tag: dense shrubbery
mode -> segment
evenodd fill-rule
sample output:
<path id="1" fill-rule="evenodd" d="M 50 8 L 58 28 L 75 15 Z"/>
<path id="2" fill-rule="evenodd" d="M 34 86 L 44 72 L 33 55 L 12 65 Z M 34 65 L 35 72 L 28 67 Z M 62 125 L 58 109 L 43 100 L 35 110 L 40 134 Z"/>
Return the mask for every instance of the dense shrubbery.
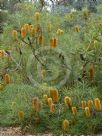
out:
<path id="1" fill-rule="evenodd" d="M 101 117 L 102 115 L 101 107 L 102 93 L 101 95 L 102 87 L 102 30 L 102 26 L 101 5 L 98 6 L 98 10 L 99 14 L 95 13 L 91 13 L 86 8 L 81 11 L 74 11 L 70 13 L 66 13 L 63 17 L 58 14 L 54 15 L 49 13 L 45 10 L 41 13 L 37 12 L 36 8 L 30 4 L 23 4 L 21 7 L 21 11 L 11 15 L 8 22 L 7 26 L 4 28 L 4 32 L 1 38 L 0 53 L 0 73 L 1 77 L 0 82 L 0 116 L 3 118 L 0 118 L 0 125 L 4 126 L 13 125 L 20 125 L 24 131 L 29 131 L 33 133 L 48 131 L 53 131 L 56 136 L 59 135 L 68 133 L 73 135 L 76 134 L 78 135 L 85 134 L 102 133 Z M 29 69 L 32 75 L 33 79 L 39 83 L 36 87 L 34 82 L 31 81 L 27 72 L 27 64 L 30 54 L 34 54 L 35 60 L 31 60 L 31 67 Z M 69 73 L 67 76 L 69 76 L 63 86 L 57 86 L 66 74 L 67 69 Z M 51 81 L 50 77 L 53 77 L 54 74 L 54 79 Z M 41 68 L 38 72 L 36 67 Z M 45 50 L 49 47 L 51 47 L 50 50 Z"/>

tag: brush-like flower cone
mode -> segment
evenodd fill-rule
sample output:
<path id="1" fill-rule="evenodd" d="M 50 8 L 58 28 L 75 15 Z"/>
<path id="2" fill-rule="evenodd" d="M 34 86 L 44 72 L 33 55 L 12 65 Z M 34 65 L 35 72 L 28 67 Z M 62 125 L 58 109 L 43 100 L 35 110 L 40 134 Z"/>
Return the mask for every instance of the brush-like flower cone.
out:
<path id="1" fill-rule="evenodd" d="M 47 103 L 48 99 L 48 97 L 45 93 L 43 96 L 43 100 Z"/>
<path id="2" fill-rule="evenodd" d="M 90 110 L 92 109 L 93 101 L 92 100 L 88 100 L 88 103 L 87 103 Z"/>
<path id="3" fill-rule="evenodd" d="M 4 80 L 6 84 L 9 84 L 11 82 L 11 78 L 9 74 L 5 74 L 4 76 Z"/>
<path id="4" fill-rule="evenodd" d="M 56 35 L 61 35 L 65 32 L 63 30 L 59 29 L 58 29 L 56 33 L 58 34 Z"/>
<path id="5" fill-rule="evenodd" d="M 54 43 L 54 39 L 52 37 L 50 40 L 50 47 L 53 47 Z"/>
<path id="6" fill-rule="evenodd" d="M 32 108 L 37 112 L 39 112 L 41 108 L 41 104 L 38 97 L 34 97 L 32 100 Z"/>
<path id="7" fill-rule="evenodd" d="M 24 38 L 26 37 L 27 33 L 26 29 L 23 27 L 21 29 L 21 37 Z"/>
<path id="8" fill-rule="evenodd" d="M 50 112 L 53 113 L 55 112 L 55 104 L 52 103 L 50 107 Z"/>
<path id="9" fill-rule="evenodd" d="M 29 32 L 30 29 L 29 24 L 24 24 L 24 29 L 25 27 L 26 32 Z"/>
<path id="10" fill-rule="evenodd" d="M 64 99 L 64 102 L 67 107 L 71 108 L 72 104 L 72 101 L 70 97 L 66 96 Z"/>
<path id="11" fill-rule="evenodd" d="M 19 120 L 23 120 L 24 118 L 24 112 L 23 111 L 19 111 L 18 114 Z"/>
<path id="12" fill-rule="evenodd" d="M 37 22 L 40 20 L 40 13 L 38 12 L 35 13 L 35 18 Z"/>
<path id="13" fill-rule="evenodd" d="M 36 32 L 36 30 L 33 26 L 30 30 L 30 33 L 32 37 L 35 36 Z"/>
<path id="14" fill-rule="evenodd" d="M 91 115 L 89 107 L 85 107 L 85 113 L 86 117 L 90 117 Z"/>
<path id="15" fill-rule="evenodd" d="M 52 98 L 48 98 L 47 103 L 48 101 L 48 106 L 50 107 L 52 103 L 53 103 Z"/>
<path id="16" fill-rule="evenodd" d="M 95 74 L 95 70 L 93 66 L 91 66 L 89 70 L 89 76 L 91 80 L 93 79 Z"/>
<path id="17" fill-rule="evenodd" d="M 52 24 L 50 22 L 48 25 L 48 32 L 51 32 L 52 28 Z"/>
<path id="18" fill-rule="evenodd" d="M 56 103 L 59 101 L 59 95 L 58 90 L 54 88 L 50 88 L 50 96 L 55 104 Z"/>
<path id="19" fill-rule="evenodd" d="M 80 32 L 80 27 L 79 26 L 75 26 L 74 30 L 75 28 L 75 32 Z"/>
<path id="20" fill-rule="evenodd" d="M 5 55 L 5 51 L 4 50 L 0 50 L 0 57 L 4 57 Z"/>
<path id="21" fill-rule="evenodd" d="M 99 111 L 101 110 L 101 102 L 99 98 L 95 98 L 94 102 L 96 110 Z"/>
<path id="22" fill-rule="evenodd" d="M 77 108 L 76 107 L 72 107 L 72 114 L 75 115 L 77 114 Z"/>
<path id="23" fill-rule="evenodd" d="M 66 119 L 65 119 L 62 124 L 62 127 L 64 131 L 68 130 L 69 126 L 69 121 Z"/>
<path id="24" fill-rule="evenodd" d="M 84 99 L 82 102 L 81 100 L 82 108 L 83 109 L 85 109 L 86 105 L 86 101 Z"/>
<path id="25" fill-rule="evenodd" d="M 53 48 L 56 48 L 57 46 L 57 42 L 58 42 L 56 38 L 54 38 Z"/>
<path id="26" fill-rule="evenodd" d="M 12 36 L 15 40 L 16 38 L 17 40 L 18 34 L 16 30 L 13 30 L 12 32 Z"/>

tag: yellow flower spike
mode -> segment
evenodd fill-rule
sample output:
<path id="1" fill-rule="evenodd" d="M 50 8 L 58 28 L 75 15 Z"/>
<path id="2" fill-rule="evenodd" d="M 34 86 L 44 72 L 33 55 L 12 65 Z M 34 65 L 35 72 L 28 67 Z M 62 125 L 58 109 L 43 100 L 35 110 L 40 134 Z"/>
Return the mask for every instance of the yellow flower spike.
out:
<path id="1" fill-rule="evenodd" d="M 0 84 L 0 91 L 3 91 L 4 87 L 4 85 L 2 84 Z"/>
<path id="2" fill-rule="evenodd" d="M 47 103 L 48 101 L 48 106 L 50 107 L 52 103 L 53 103 L 52 98 L 48 98 Z"/>
<path id="3" fill-rule="evenodd" d="M 61 35 L 65 32 L 63 30 L 59 29 L 58 29 L 56 33 L 58 34 L 56 35 Z"/>
<path id="4" fill-rule="evenodd" d="M 41 34 L 38 38 L 38 41 L 39 45 L 43 45 L 44 41 L 44 38 Z"/>
<path id="5" fill-rule="evenodd" d="M 23 28 L 24 27 L 27 33 L 28 32 L 29 32 L 30 29 L 28 28 L 30 28 L 29 25 L 30 24 L 24 24 Z"/>
<path id="6" fill-rule="evenodd" d="M 48 97 L 45 93 L 43 96 L 44 101 L 47 103 L 48 99 Z"/>
<path id="7" fill-rule="evenodd" d="M 46 76 L 46 71 L 47 70 L 43 69 L 42 68 L 41 73 L 42 78 Z"/>
<path id="8" fill-rule="evenodd" d="M 88 103 L 87 103 L 90 110 L 92 109 L 93 101 L 92 100 L 88 100 Z"/>
<path id="9" fill-rule="evenodd" d="M 53 113 L 55 112 L 55 104 L 52 103 L 50 107 L 50 112 Z"/>
<path id="10" fill-rule="evenodd" d="M 77 108 L 76 107 L 72 107 L 72 114 L 75 115 L 77 114 Z"/>
<path id="11" fill-rule="evenodd" d="M 75 26 L 74 30 L 76 31 L 74 32 L 80 32 L 80 26 Z"/>
<path id="12" fill-rule="evenodd" d="M 89 69 L 89 76 L 91 80 L 93 79 L 95 74 L 95 70 L 93 66 L 93 64 Z"/>
<path id="13" fill-rule="evenodd" d="M 71 108 L 72 104 L 72 101 L 70 97 L 66 96 L 64 99 L 64 102 L 67 107 Z"/>
<path id="14" fill-rule="evenodd" d="M 82 102 L 81 100 L 82 108 L 83 109 L 85 109 L 86 105 L 86 101 L 84 99 Z"/>
<path id="15" fill-rule="evenodd" d="M 34 97 L 32 100 L 32 108 L 37 112 L 39 112 L 41 108 L 41 104 L 38 97 Z"/>
<path id="16" fill-rule="evenodd" d="M 5 74 L 4 76 L 4 80 L 6 84 L 9 84 L 11 82 L 11 78 L 9 74 Z"/>
<path id="17" fill-rule="evenodd" d="M 0 57 L 4 57 L 5 55 L 5 51 L 4 50 L 0 50 Z"/>
<path id="18" fill-rule="evenodd" d="M 89 107 L 85 107 L 85 113 L 86 117 L 90 117 L 91 115 Z"/>
<path id="19" fill-rule="evenodd" d="M 52 24 L 50 22 L 47 27 L 48 27 L 48 32 L 51 32 L 52 28 Z"/>
<path id="20" fill-rule="evenodd" d="M 13 30 L 12 33 L 12 37 L 15 39 L 17 39 L 18 35 L 18 32 L 15 30 Z"/>
<path id="21" fill-rule="evenodd" d="M 13 108 L 16 106 L 16 102 L 12 102 L 11 105 L 12 109 Z"/>
<path id="22" fill-rule="evenodd" d="M 101 110 L 101 102 L 99 98 L 95 98 L 94 102 L 96 110 L 99 111 Z"/>
<path id="23" fill-rule="evenodd" d="M 64 131 L 68 130 L 69 126 L 69 121 L 66 119 L 65 119 L 62 124 L 62 127 Z"/>
<path id="24" fill-rule="evenodd" d="M 21 37 L 24 38 L 26 37 L 27 33 L 26 29 L 23 27 L 21 29 Z"/>
<path id="25" fill-rule="evenodd" d="M 40 19 L 40 14 L 41 13 L 37 12 L 36 11 L 35 16 L 36 21 L 39 21 Z"/>
<path id="26" fill-rule="evenodd" d="M 20 121 L 24 119 L 24 112 L 23 111 L 19 111 L 18 114 L 19 119 Z"/>
<path id="27" fill-rule="evenodd" d="M 53 47 L 54 41 L 54 39 L 52 37 L 50 40 L 50 47 Z"/>

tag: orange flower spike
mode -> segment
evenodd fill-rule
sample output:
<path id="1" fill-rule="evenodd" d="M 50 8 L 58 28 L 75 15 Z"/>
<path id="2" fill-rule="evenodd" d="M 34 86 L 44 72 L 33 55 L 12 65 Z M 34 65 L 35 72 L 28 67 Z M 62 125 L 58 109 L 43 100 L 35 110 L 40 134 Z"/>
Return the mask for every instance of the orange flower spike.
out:
<path id="1" fill-rule="evenodd" d="M 11 82 L 11 78 L 9 74 L 5 74 L 4 76 L 4 80 L 6 84 L 9 84 Z"/>
<path id="2" fill-rule="evenodd" d="M 32 108 L 37 112 L 39 112 L 41 108 L 41 104 L 38 98 L 39 97 L 34 97 L 32 100 Z"/>
<path id="3" fill-rule="evenodd" d="M 50 107 L 50 112 L 53 113 L 55 112 L 55 104 L 52 103 Z"/>
<path id="4" fill-rule="evenodd" d="M 20 121 L 24 119 L 24 112 L 23 111 L 19 111 L 18 114 L 19 119 Z"/>
<path id="5" fill-rule="evenodd" d="M 94 102 L 96 110 L 99 111 L 101 110 L 101 102 L 99 98 L 95 98 Z"/>
<path id="6" fill-rule="evenodd" d="M 4 57 L 5 55 L 5 51 L 4 50 L 0 50 L 0 57 Z"/>
<path id="7" fill-rule="evenodd" d="M 92 109 L 93 101 L 92 100 L 88 100 L 88 104 L 87 102 L 89 109 Z"/>
<path id="8" fill-rule="evenodd" d="M 26 29 L 23 27 L 21 29 L 21 37 L 24 38 L 26 37 L 27 33 Z"/>
<path id="9" fill-rule="evenodd" d="M 89 107 L 85 107 L 85 113 L 86 117 L 90 117 L 91 115 Z"/>
<path id="10" fill-rule="evenodd" d="M 89 76 L 91 80 L 93 79 L 95 74 L 95 70 L 93 66 L 91 66 L 89 70 Z"/>
<path id="11" fill-rule="evenodd" d="M 15 39 L 17 39 L 18 35 L 18 32 L 15 30 L 13 30 L 12 33 L 12 37 Z"/>
<path id="12" fill-rule="evenodd" d="M 86 101 L 84 99 L 82 102 L 81 100 L 82 108 L 83 109 L 85 109 L 86 105 Z"/>
<path id="13" fill-rule="evenodd" d="M 56 88 L 53 92 L 53 94 L 52 98 L 55 104 L 56 103 L 59 101 L 59 94 L 57 89 Z"/>
<path id="14" fill-rule="evenodd" d="M 53 48 L 56 48 L 57 44 L 57 42 L 58 42 L 56 38 L 55 37 L 53 43 L 54 41 L 53 46 Z"/>
<path id="15" fill-rule="evenodd" d="M 24 29 L 25 27 L 26 32 L 29 32 L 30 28 L 29 24 L 24 24 Z"/>
<path id="16" fill-rule="evenodd" d="M 77 108 L 76 107 L 72 107 L 72 114 L 75 115 L 77 114 Z"/>
<path id="17" fill-rule="evenodd" d="M 54 39 L 52 37 L 50 40 L 50 47 L 53 47 L 54 43 Z"/>
<path id="18" fill-rule="evenodd" d="M 69 127 L 69 121 L 66 119 L 65 119 L 62 124 L 62 127 L 65 132 Z"/>
<path id="19" fill-rule="evenodd" d="M 52 103 L 52 98 L 48 98 L 47 103 L 48 101 L 48 106 L 50 107 L 53 102 Z"/>
<path id="20" fill-rule="evenodd" d="M 31 36 L 35 36 L 36 32 L 35 28 L 34 27 L 30 29 L 30 32 Z"/>
<path id="21" fill-rule="evenodd" d="M 43 45 L 44 39 L 45 38 L 41 35 L 40 37 L 39 35 L 38 41 L 39 45 Z"/>
<path id="22" fill-rule="evenodd" d="M 66 96 L 64 99 L 64 102 L 67 107 L 71 108 L 72 104 L 72 101 L 70 97 Z"/>

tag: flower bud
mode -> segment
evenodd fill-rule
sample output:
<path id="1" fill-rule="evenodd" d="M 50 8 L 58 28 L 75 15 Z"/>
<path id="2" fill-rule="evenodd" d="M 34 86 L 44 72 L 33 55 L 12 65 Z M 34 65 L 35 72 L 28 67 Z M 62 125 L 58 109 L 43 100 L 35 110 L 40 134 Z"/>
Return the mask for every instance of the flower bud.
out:
<path id="1" fill-rule="evenodd" d="M 66 119 L 65 119 L 62 124 L 62 127 L 65 132 L 69 127 L 69 121 Z"/>

